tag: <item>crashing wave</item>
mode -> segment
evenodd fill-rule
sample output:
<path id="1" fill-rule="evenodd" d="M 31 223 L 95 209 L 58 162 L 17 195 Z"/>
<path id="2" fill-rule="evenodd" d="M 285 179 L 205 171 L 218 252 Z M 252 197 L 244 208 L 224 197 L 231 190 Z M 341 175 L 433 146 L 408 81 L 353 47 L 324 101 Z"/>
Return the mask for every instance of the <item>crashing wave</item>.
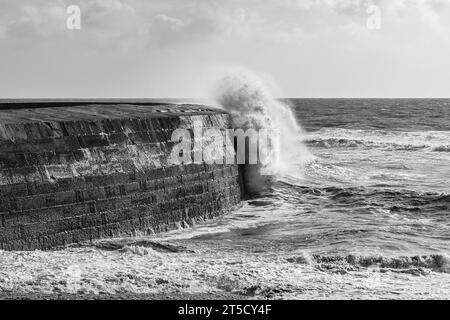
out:
<path id="1" fill-rule="evenodd" d="M 253 129 L 257 130 L 264 129 L 268 130 L 271 135 L 270 142 L 273 146 L 273 151 L 269 164 L 264 165 L 270 167 L 271 171 L 275 174 L 291 173 L 300 169 L 301 165 L 310 161 L 313 157 L 300 140 L 303 135 L 303 131 L 296 119 L 294 114 L 289 106 L 285 103 L 275 98 L 272 94 L 268 86 L 260 79 L 247 71 L 242 71 L 238 72 L 232 72 L 226 75 L 218 82 L 214 95 L 215 99 L 221 107 L 231 113 L 234 128 Z"/>

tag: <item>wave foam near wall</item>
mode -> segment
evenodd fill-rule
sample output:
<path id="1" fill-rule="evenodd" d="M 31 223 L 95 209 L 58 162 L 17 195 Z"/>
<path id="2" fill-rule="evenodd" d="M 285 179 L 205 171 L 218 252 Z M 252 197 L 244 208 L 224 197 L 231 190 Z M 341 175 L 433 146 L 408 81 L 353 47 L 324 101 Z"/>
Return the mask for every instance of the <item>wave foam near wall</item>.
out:
<path id="1" fill-rule="evenodd" d="M 300 125 L 298 124 L 292 111 L 288 105 L 276 99 L 267 85 L 259 78 L 248 72 L 241 71 L 226 74 L 217 83 L 214 94 L 215 99 L 220 106 L 231 113 L 234 128 L 240 128 L 267 129 L 271 134 L 270 139 L 275 151 L 269 165 L 270 172 L 278 176 L 288 175 L 291 176 L 301 176 L 301 168 L 314 158 L 302 142 L 303 131 Z"/>

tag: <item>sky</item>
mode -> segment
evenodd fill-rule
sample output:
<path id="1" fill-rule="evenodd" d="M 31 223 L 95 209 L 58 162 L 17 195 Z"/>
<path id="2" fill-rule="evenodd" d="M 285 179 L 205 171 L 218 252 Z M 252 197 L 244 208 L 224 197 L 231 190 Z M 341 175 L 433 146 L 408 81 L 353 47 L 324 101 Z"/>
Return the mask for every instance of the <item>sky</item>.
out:
<path id="1" fill-rule="evenodd" d="M 280 97 L 339 97 L 450 97 L 450 0 L 140 0 L 0 0 L 0 98 L 199 98 L 207 96 L 212 83 L 225 72 L 244 69 L 249 70 L 276 85 Z M 72 30 L 67 27 L 67 8 L 72 5 L 80 6 L 81 28 Z M 368 20 L 379 22 L 379 28 L 368 27 Z M 379 19 L 374 15 L 373 6 L 379 9 Z"/>

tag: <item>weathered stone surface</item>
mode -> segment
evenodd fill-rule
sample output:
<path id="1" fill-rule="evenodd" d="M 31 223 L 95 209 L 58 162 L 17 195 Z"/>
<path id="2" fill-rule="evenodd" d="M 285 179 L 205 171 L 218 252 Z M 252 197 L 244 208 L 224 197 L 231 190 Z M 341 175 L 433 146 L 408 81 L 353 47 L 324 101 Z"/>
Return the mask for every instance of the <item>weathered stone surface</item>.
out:
<path id="1" fill-rule="evenodd" d="M 173 165 L 167 159 L 174 144 L 170 141 L 173 130 L 180 128 L 191 129 L 195 121 L 200 121 L 205 128 L 212 127 L 226 129 L 229 125 L 228 114 L 199 105 L 84 104 L 59 107 L 7 109 L 0 110 L 0 248 L 7 250 L 47 249 L 65 244 L 107 237 L 162 232 L 184 225 L 190 225 L 197 219 L 211 218 L 229 210 L 238 204 L 242 195 L 239 169 L 236 165 L 202 164 Z"/>

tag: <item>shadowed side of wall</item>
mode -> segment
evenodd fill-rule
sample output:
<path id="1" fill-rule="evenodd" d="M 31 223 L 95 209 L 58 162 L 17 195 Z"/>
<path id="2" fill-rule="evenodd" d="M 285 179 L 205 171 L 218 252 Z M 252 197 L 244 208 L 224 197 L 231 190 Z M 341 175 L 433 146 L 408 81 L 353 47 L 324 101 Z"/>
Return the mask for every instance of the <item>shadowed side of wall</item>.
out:
<path id="1" fill-rule="evenodd" d="M 201 123 L 203 127 L 224 129 L 230 127 L 228 114 L 202 107 L 194 106 L 83 105 L 74 107 L 7 110 L 0 110 L 0 248 L 6 250 L 50 249 L 56 246 L 108 237 L 157 233 L 191 225 L 198 221 L 222 214 L 232 209 L 240 202 L 242 195 L 240 175 L 237 165 L 213 164 L 173 164 L 168 158 L 175 143 L 171 141 L 172 132 L 179 128 L 191 129 L 195 120 Z"/>

